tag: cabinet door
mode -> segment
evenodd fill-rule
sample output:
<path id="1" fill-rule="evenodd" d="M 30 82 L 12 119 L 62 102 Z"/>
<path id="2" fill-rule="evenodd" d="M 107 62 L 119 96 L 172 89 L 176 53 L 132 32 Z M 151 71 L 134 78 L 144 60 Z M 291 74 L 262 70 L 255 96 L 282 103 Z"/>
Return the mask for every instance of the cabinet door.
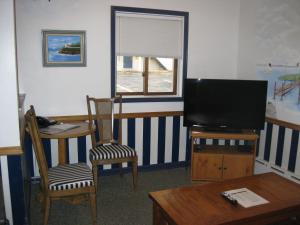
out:
<path id="1" fill-rule="evenodd" d="M 221 179 L 222 177 L 222 167 L 223 155 L 221 154 L 198 153 L 197 153 L 193 154 L 192 175 L 192 180 L 214 180 Z"/>
<path id="2" fill-rule="evenodd" d="M 223 164 L 223 179 L 227 179 L 236 178 L 253 175 L 253 155 L 237 155 L 231 154 L 233 155 L 227 154 L 229 155 L 224 155 Z"/>

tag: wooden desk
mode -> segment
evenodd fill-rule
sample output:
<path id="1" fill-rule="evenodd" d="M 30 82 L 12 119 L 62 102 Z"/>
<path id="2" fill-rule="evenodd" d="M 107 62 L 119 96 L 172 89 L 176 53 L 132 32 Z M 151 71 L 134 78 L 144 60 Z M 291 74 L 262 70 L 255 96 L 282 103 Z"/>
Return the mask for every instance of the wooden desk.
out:
<path id="1" fill-rule="evenodd" d="M 90 135 L 91 134 L 88 123 L 84 122 L 80 122 L 82 123 L 73 123 L 71 124 L 75 124 L 80 126 L 69 130 L 54 134 L 50 134 L 42 133 L 40 131 L 40 136 L 41 138 L 52 139 L 58 139 L 58 155 L 59 165 L 65 164 L 66 162 L 66 138 L 76 138 L 82 136 Z"/>
<path id="2" fill-rule="evenodd" d="M 294 216 L 300 216 L 300 185 L 286 179 L 274 173 L 267 173 L 258 175 L 220 182 L 172 189 L 152 192 L 149 195 L 153 202 L 153 224 L 156 225 L 238 225 L 261 225 L 270 224 L 278 221 L 282 221 Z M 234 206 L 219 195 L 222 191 L 246 187 L 269 201 L 271 203 L 248 208 L 244 208 L 239 205 Z"/>

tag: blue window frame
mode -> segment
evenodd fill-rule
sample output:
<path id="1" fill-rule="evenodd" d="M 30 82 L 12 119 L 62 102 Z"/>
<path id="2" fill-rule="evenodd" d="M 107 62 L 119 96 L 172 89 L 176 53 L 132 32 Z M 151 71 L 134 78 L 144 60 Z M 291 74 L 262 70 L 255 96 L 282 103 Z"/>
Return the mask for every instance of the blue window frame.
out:
<path id="1" fill-rule="evenodd" d="M 183 84 L 184 80 L 187 76 L 187 66 L 188 44 L 188 35 L 189 13 L 187 12 L 167 10 L 141 8 L 127 7 L 117 6 L 111 6 L 111 95 L 112 97 L 116 95 L 116 38 L 116 34 L 115 30 L 116 26 L 116 12 L 141 13 L 161 15 L 178 16 L 183 17 L 184 21 L 183 47 L 182 68 L 182 77 L 181 88 L 181 96 L 169 97 L 171 96 L 161 97 L 132 97 L 128 98 L 124 97 L 123 100 L 125 102 L 162 102 L 179 101 L 183 101 L 183 89 L 184 85 Z"/>

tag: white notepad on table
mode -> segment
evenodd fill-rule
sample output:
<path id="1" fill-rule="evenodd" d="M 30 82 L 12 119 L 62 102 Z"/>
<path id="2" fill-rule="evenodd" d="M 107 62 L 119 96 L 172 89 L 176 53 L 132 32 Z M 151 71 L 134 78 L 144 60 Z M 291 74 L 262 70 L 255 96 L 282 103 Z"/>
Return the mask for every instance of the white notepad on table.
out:
<path id="1" fill-rule="evenodd" d="M 78 127 L 80 126 L 75 124 L 61 123 L 63 124 L 59 124 L 51 125 L 45 128 L 40 129 L 40 132 L 48 134 L 55 134 L 68 130 L 73 129 Z"/>
<path id="2" fill-rule="evenodd" d="M 238 189 L 230 190 L 223 192 L 225 195 L 237 200 L 238 204 L 246 208 L 263 204 L 269 203 L 269 201 L 258 195 L 252 191 L 246 188 L 242 188 Z"/>

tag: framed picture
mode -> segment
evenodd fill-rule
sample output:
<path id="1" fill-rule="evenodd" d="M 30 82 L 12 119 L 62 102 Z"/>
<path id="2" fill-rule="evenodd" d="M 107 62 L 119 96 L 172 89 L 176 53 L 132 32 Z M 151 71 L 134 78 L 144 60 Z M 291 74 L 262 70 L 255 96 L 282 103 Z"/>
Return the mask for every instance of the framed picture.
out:
<path id="1" fill-rule="evenodd" d="M 85 35 L 85 31 L 57 30 L 42 30 L 43 38 L 43 66 L 50 67 L 74 67 L 76 66 L 81 67 L 86 66 L 86 52 Z"/>

